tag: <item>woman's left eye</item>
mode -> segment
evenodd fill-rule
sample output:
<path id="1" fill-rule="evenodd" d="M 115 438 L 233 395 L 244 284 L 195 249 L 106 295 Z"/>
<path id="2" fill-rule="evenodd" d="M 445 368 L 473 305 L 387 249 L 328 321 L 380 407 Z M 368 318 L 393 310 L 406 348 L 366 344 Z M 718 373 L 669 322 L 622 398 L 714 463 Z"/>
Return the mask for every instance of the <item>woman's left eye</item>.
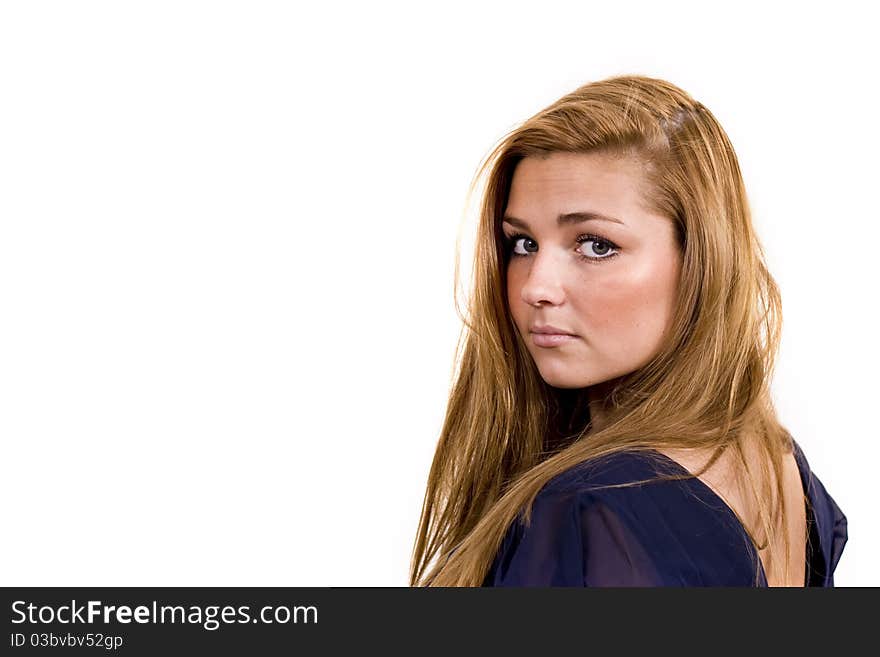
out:
<path id="1" fill-rule="evenodd" d="M 605 259 L 616 254 L 611 252 L 615 250 L 614 245 L 606 240 L 593 236 L 581 236 L 577 241 L 582 245 L 586 244 L 591 245 L 587 247 L 588 253 L 581 252 L 583 256 L 594 260 Z"/>

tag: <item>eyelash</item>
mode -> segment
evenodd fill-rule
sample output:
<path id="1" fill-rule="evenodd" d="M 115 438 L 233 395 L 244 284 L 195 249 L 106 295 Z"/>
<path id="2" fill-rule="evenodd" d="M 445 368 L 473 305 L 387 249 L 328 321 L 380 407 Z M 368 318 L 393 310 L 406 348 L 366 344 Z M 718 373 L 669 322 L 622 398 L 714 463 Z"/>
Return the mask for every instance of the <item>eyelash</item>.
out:
<path id="1" fill-rule="evenodd" d="M 592 241 L 599 242 L 607 245 L 616 250 L 620 248 L 611 241 L 594 234 L 584 234 L 578 236 L 575 241 L 579 244 Z M 531 239 L 526 235 L 521 233 L 517 233 L 506 238 L 506 245 L 507 251 L 511 257 L 527 257 L 526 254 L 519 254 L 512 250 L 518 239 Z M 593 257 L 578 253 L 578 257 L 592 263 L 609 260 L 620 254 L 616 252 L 602 257 Z"/>

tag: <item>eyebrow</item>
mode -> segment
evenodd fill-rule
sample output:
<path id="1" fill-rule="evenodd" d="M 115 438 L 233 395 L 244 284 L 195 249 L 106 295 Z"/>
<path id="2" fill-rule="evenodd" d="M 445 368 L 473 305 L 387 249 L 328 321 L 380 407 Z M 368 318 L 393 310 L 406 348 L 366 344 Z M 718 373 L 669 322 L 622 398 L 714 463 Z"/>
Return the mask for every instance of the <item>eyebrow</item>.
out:
<path id="1" fill-rule="evenodd" d="M 567 225 L 577 224 L 593 220 L 607 221 L 625 225 L 621 220 L 605 215 L 593 212 L 588 212 L 576 212 L 560 214 L 557 218 L 557 225 L 561 227 Z M 509 215 L 504 215 L 503 221 L 512 225 L 525 229 L 529 229 L 528 223 L 523 220 Z"/>

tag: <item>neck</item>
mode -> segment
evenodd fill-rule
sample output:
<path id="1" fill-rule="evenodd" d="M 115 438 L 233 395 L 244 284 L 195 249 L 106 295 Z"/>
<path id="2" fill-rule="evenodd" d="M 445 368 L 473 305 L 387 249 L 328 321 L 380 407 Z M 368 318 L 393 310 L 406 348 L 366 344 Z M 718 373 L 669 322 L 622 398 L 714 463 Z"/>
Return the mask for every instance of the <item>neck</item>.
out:
<path id="1" fill-rule="evenodd" d="M 608 418 L 610 408 L 609 397 L 619 379 L 612 379 L 594 385 L 587 388 L 587 395 L 590 411 L 592 431 L 599 431 L 605 426 Z"/>

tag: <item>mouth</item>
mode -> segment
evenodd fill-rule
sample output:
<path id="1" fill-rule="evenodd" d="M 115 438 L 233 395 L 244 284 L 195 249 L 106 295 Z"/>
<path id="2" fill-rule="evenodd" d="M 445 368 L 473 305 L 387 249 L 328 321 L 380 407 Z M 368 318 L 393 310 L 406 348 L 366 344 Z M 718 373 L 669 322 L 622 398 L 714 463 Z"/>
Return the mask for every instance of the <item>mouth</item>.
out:
<path id="1" fill-rule="evenodd" d="M 532 341 L 536 346 L 543 347 L 556 347 L 564 345 L 579 339 L 576 335 L 564 333 L 553 333 L 530 331 Z"/>

